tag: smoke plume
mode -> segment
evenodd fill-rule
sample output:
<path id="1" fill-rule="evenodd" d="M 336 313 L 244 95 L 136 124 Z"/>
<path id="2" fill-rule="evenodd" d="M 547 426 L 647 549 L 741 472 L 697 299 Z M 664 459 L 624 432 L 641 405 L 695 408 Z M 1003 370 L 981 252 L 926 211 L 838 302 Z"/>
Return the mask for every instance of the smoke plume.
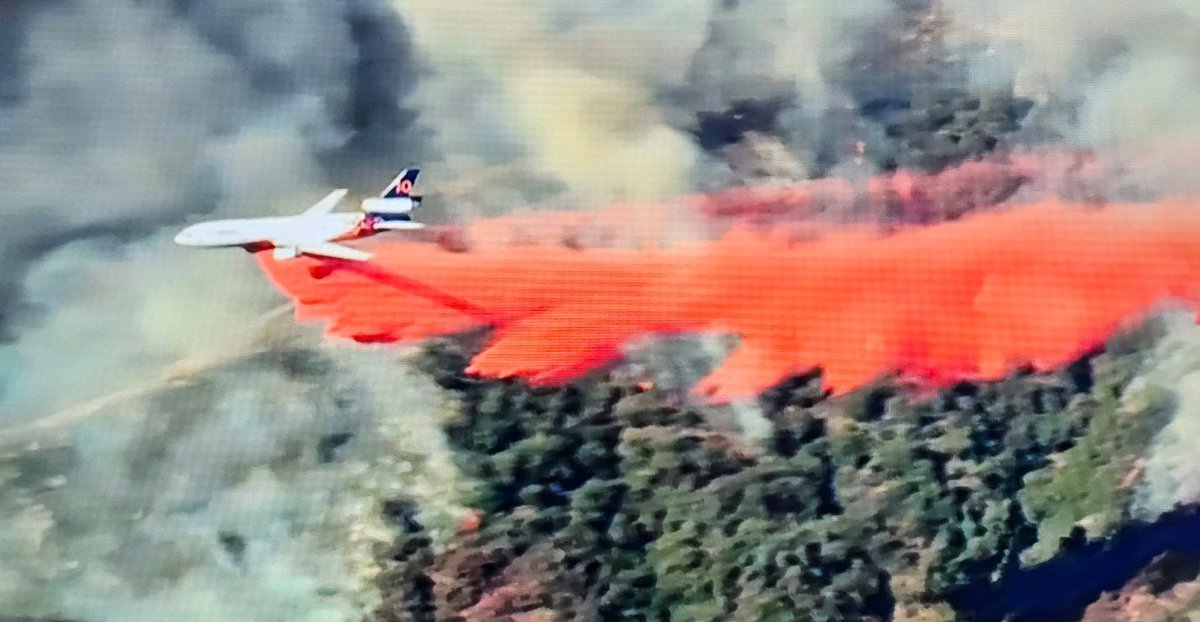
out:
<path id="1" fill-rule="evenodd" d="M 375 571 L 374 549 L 390 542 L 390 531 L 378 503 L 399 491 L 421 502 L 423 522 L 436 529 L 454 521 L 455 472 L 438 443 L 439 417 L 453 408 L 431 379 L 397 365 L 387 353 L 334 358 L 306 343 L 267 355 L 234 361 L 177 387 L 166 388 L 74 429 L 69 442 L 0 457 L 0 548 L 6 552 L 0 562 L 0 606 L 6 615 L 39 619 L 118 620 L 154 619 L 357 620 L 379 600 L 369 584 Z"/>
<path id="2" fill-rule="evenodd" d="M 1010 89 L 1039 103 L 1031 125 L 1031 138 L 1091 147 L 1106 159 L 1123 162 L 1129 169 L 1125 182 L 1130 188 L 1112 182 L 1111 191 L 1148 192 L 1195 190 L 1200 180 L 1186 163 L 1194 160 L 1200 139 L 1200 126 L 1194 113 L 1200 101 L 1200 8 L 1186 0 L 1174 0 L 1146 5 L 1126 1 L 1094 2 L 1079 0 L 1050 3 L 1027 1 L 996 3 L 973 0 L 951 0 L 946 3 L 952 43 L 968 61 L 973 82 L 981 89 Z"/>
<path id="3" fill-rule="evenodd" d="M 14 98 L 0 109 L 0 212 L 9 224 L 0 235 L 0 250 L 7 268 L 0 282 L 0 322 L 15 339 L 5 350 L 7 391 L 0 395 L 0 419 L 25 418 L 120 387 L 169 361 L 231 347 L 240 336 L 238 327 L 276 303 L 273 296 L 252 286 L 252 268 L 237 254 L 188 254 L 170 244 L 173 232 L 196 217 L 240 217 L 295 212 L 322 195 L 329 183 L 320 159 L 343 150 L 355 134 L 353 111 L 365 122 L 371 117 L 370 104 L 382 109 L 375 84 L 356 81 L 360 55 L 372 52 L 354 37 L 352 25 L 371 3 L 319 3 L 278 14 L 271 3 L 227 2 L 201 6 L 80 0 L 31 8 L 21 14 L 23 29 L 9 34 L 20 39 L 12 54 L 23 61 L 11 81 Z M 397 15 L 377 12 L 376 21 L 398 22 Z M 402 66 L 408 59 L 395 57 L 389 63 Z"/>

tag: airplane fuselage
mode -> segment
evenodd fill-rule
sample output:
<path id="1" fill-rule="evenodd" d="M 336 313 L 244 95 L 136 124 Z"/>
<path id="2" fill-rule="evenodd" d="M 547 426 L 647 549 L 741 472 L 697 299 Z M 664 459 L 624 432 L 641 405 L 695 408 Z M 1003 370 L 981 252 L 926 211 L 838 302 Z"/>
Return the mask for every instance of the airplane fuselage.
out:
<path id="1" fill-rule="evenodd" d="M 382 230 L 407 230 L 424 228 L 423 224 L 413 222 L 409 212 L 420 204 L 421 198 L 410 194 L 421 171 L 415 168 L 405 168 L 378 197 L 365 200 L 359 212 L 332 212 L 349 191 L 343 188 L 335 190 L 300 214 L 289 216 L 223 220 L 192 225 L 179 232 L 173 240 L 179 245 L 197 247 L 241 247 L 256 253 L 273 247 L 272 257 L 276 260 L 287 260 L 303 255 L 308 255 L 354 261 L 368 261 L 372 253 L 337 242 L 371 235 Z"/>
<path id="2" fill-rule="evenodd" d="M 175 238 L 176 244 L 198 247 L 243 247 L 269 243 L 275 246 L 289 246 L 337 240 L 351 236 L 358 228 L 364 217 L 362 213 L 325 213 L 319 214 L 214 221 L 193 225 L 180 232 Z"/>

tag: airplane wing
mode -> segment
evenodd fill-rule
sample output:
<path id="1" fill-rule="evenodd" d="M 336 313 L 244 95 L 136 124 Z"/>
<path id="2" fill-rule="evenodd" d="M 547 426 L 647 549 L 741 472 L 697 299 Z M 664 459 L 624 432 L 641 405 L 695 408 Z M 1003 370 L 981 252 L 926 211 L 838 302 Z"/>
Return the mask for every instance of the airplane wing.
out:
<path id="1" fill-rule="evenodd" d="M 309 215 L 322 213 L 326 213 L 334 209 L 348 193 L 348 189 L 338 189 L 333 191 L 324 198 L 303 212 L 304 215 Z"/>
<path id="2" fill-rule="evenodd" d="M 370 253 L 342 245 L 329 242 L 323 243 L 309 243 L 298 245 L 295 247 L 299 253 L 331 257 L 355 261 L 368 261 L 372 256 Z"/>

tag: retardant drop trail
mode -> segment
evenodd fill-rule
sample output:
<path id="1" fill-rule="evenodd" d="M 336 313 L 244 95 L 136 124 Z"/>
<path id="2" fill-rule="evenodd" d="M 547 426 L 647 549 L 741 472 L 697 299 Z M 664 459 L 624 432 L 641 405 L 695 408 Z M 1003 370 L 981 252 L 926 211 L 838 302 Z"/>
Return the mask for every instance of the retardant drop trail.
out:
<path id="1" fill-rule="evenodd" d="M 695 238 L 670 245 L 647 244 L 646 231 L 665 236 L 671 209 L 581 214 L 546 213 L 475 222 L 461 232 L 462 245 L 452 251 L 436 241 L 378 237 L 358 243 L 376 254 L 370 265 L 309 258 L 277 262 L 264 252 L 256 257 L 273 283 L 297 302 L 299 320 L 327 319 L 329 334 L 365 342 L 405 342 L 487 326 L 495 328 L 488 346 L 472 359 L 470 372 L 489 377 L 521 377 L 536 385 L 562 383 L 618 357 L 622 344 L 645 333 L 715 331 L 740 335 L 740 346 L 694 391 L 715 401 L 752 396 L 792 374 L 822 367 L 827 387 L 840 394 L 890 372 L 918 376 L 936 386 L 962 379 L 997 379 L 1021 364 L 1047 369 L 1063 365 L 1099 345 L 1116 330 L 1173 300 L 1191 309 L 1200 298 L 1200 205 L 1168 200 L 1157 204 L 1114 204 L 1101 208 L 1052 202 L 1017 207 L 884 236 L 867 227 L 823 226 L 815 239 L 797 243 L 794 227 L 772 229 L 725 228 L 716 239 Z M 581 235 L 604 243 L 579 244 Z"/>

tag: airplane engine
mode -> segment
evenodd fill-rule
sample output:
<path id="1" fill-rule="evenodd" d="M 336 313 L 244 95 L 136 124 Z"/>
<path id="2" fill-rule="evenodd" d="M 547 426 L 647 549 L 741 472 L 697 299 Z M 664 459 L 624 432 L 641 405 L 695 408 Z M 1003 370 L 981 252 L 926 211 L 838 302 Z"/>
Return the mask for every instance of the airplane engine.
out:
<path id="1" fill-rule="evenodd" d="M 397 197 L 393 198 L 373 198 L 363 199 L 361 207 L 362 211 L 370 214 L 389 215 L 407 214 L 420 205 L 420 197 Z"/>

